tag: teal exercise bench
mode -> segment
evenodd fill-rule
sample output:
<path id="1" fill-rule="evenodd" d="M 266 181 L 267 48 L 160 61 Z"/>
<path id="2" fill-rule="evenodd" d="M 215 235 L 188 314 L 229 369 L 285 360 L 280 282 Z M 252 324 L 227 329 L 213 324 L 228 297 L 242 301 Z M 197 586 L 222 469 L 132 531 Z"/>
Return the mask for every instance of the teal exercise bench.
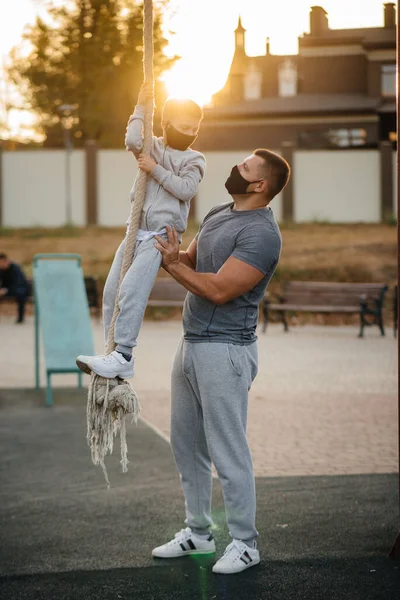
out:
<path id="1" fill-rule="evenodd" d="M 75 360 L 78 354 L 94 354 L 94 349 L 89 307 L 85 287 L 80 255 L 74 254 L 39 254 L 34 256 L 33 263 L 33 274 L 35 309 L 35 347 L 36 389 L 40 389 L 40 331 L 42 335 L 47 381 L 46 401 L 47 405 L 53 405 L 51 378 L 52 374 L 73 373 L 78 375 L 78 386 L 82 387 L 82 373 L 76 365 Z"/>

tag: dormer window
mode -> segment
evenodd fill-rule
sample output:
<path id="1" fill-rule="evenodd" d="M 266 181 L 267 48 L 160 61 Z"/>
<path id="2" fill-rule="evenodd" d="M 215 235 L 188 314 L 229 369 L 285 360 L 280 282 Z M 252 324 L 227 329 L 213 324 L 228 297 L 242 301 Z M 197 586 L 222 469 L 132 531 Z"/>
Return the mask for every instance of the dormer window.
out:
<path id="1" fill-rule="evenodd" d="M 294 62 L 290 59 L 286 59 L 281 65 L 278 72 L 279 94 L 280 97 L 288 97 L 297 95 L 297 85 L 298 79 L 297 68 Z"/>
<path id="2" fill-rule="evenodd" d="M 381 95 L 387 97 L 396 97 L 396 64 L 387 64 L 381 66 Z"/>
<path id="3" fill-rule="evenodd" d="M 254 64 L 250 64 L 249 68 L 245 76 L 244 85 L 244 95 L 246 100 L 256 100 L 261 98 L 262 84 L 262 74 L 258 68 Z"/>

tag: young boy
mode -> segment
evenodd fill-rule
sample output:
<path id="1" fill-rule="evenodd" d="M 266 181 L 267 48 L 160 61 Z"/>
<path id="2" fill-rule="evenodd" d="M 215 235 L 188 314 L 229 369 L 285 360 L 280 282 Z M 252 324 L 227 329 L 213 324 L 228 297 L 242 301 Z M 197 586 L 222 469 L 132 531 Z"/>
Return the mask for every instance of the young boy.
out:
<path id="1" fill-rule="evenodd" d="M 203 116 L 201 108 L 191 100 L 168 99 L 163 107 L 162 120 L 163 137 L 158 138 L 153 136 L 150 156 L 142 155 L 143 139 L 143 124 L 146 100 L 151 94 L 151 88 L 144 82 L 140 91 L 136 108 L 128 123 L 125 141 L 127 150 L 131 151 L 137 159 L 139 168 L 149 174 L 145 201 L 138 233 L 134 260 L 121 285 L 118 301 L 120 310 L 115 326 L 115 336 L 116 350 L 107 356 L 78 356 L 77 365 L 86 372 L 92 371 L 105 378 L 132 378 L 134 373 L 132 350 L 137 344 L 137 339 L 149 296 L 162 261 L 161 253 L 154 247 L 156 235 L 166 236 L 166 225 L 174 226 L 180 235 L 186 230 L 191 198 L 195 196 L 205 171 L 205 159 L 202 154 L 189 148 L 197 137 L 200 124 Z M 125 239 L 117 251 L 105 285 L 103 300 L 103 317 L 106 342 L 113 313 L 125 244 Z M 131 201 L 135 197 L 136 181 L 131 191 Z"/>

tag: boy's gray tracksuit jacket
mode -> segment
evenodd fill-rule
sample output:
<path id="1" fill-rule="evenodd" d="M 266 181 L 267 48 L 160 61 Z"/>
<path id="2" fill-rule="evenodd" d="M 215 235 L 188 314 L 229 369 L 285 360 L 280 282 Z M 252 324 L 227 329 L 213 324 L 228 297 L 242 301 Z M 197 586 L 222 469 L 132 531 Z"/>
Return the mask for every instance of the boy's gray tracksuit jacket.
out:
<path id="1" fill-rule="evenodd" d="M 205 157 L 200 153 L 189 148 L 184 151 L 177 150 L 165 145 L 162 137 L 158 138 L 153 136 L 152 142 L 151 155 L 157 163 L 148 179 L 146 197 L 139 229 L 151 231 L 159 231 L 167 225 L 174 226 L 179 233 L 183 233 L 186 229 L 191 199 L 196 195 L 199 185 L 205 173 Z M 141 153 L 143 145 L 143 123 L 145 111 L 144 106 L 138 105 L 128 123 L 125 140 L 126 148 L 137 156 Z M 130 196 L 132 201 L 134 199 L 136 184 L 135 180 Z"/>
<path id="2" fill-rule="evenodd" d="M 167 224 L 174 226 L 180 235 L 185 231 L 189 212 L 190 201 L 196 193 L 205 170 L 205 159 L 203 155 L 193 150 L 179 151 L 165 145 L 162 138 L 153 137 L 151 155 L 157 163 L 148 179 L 145 202 L 141 219 L 140 229 L 152 232 L 161 232 Z M 137 242 L 134 259 L 121 284 L 118 299 L 120 312 L 115 324 L 114 340 L 118 351 L 129 354 L 136 345 L 148 299 L 161 264 L 161 255 L 154 245 L 154 236 Z M 105 285 L 103 296 L 103 318 L 106 342 L 114 309 L 126 240 L 125 238 L 117 251 Z M 138 156 L 142 149 L 143 141 L 142 135 L 144 112 L 143 107 L 138 106 L 129 120 L 126 137 L 126 148 Z M 136 181 L 131 192 L 131 199 L 134 199 Z"/>

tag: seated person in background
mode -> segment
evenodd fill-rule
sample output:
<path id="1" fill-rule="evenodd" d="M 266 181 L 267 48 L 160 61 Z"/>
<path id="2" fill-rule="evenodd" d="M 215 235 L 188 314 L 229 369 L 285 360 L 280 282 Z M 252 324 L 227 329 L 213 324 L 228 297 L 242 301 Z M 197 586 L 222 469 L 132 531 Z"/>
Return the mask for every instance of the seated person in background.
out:
<path id="1" fill-rule="evenodd" d="M 18 317 L 16 323 L 24 323 L 25 306 L 29 293 L 29 285 L 25 275 L 19 265 L 11 261 L 5 253 L 0 253 L 0 297 L 10 297 L 15 298 L 18 306 Z"/>

